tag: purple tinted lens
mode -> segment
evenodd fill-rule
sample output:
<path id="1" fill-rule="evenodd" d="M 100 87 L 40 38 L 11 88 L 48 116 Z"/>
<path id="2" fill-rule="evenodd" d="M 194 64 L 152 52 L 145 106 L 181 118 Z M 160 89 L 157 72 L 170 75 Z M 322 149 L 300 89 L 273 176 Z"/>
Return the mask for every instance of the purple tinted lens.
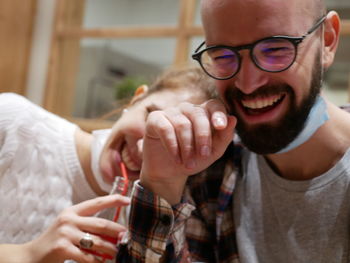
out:
<path id="1" fill-rule="evenodd" d="M 239 58 L 237 54 L 231 50 L 226 48 L 215 48 L 207 50 L 203 53 L 201 59 L 202 65 L 205 70 L 210 75 L 217 78 L 227 78 L 235 74 L 239 67 Z"/>
<path id="2" fill-rule="evenodd" d="M 253 56 L 255 61 L 262 69 L 267 71 L 276 72 L 284 70 L 290 66 L 294 62 L 296 51 L 295 46 L 289 41 L 285 39 L 271 39 L 269 40 L 265 40 L 260 42 L 254 47 L 253 52 Z"/>

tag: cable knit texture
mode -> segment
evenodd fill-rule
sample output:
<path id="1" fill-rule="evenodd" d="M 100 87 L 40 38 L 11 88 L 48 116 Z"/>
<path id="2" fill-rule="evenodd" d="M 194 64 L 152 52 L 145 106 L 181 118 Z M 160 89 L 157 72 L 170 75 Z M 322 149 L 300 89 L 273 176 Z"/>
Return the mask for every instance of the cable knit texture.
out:
<path id="1" fill-rule="evenodd" d="M 51 224 L 54 219 L 63 209 L 76 203 L 96 196 L 86 181 L 77 156 L 74 139 L 74 134 L 77 126 L 55 115 L 48 112 L 20 96 L 12 93 L 2 93 L 0 97 L 0 230 L 0 243 L 21 243 L 31 240 L 36 237 Z"/>

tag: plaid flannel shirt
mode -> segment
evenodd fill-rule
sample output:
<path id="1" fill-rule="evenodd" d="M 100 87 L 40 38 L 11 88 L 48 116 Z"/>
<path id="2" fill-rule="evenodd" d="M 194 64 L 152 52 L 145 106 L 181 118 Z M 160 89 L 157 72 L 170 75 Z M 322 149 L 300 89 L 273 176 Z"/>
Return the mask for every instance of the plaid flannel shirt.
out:
<path id="1" fill-rule="evenodd" d="M 190 262 L 194 261 L 211 262 L 238 262 L 238 256 L 235 235 L 233 215 L 232 200 L 236 178 L 239 174 L 241 159 L 241 145 L 230 145 L 223 156 L 206 170 L 189 178 L 185 192 L 183 202 L 176 206 L 171 207 L 166 201 L 136 183 L 133 196 L 130 217 L 129 232 L 121 243 L 116 262 Z"/>
<path id="2" fill-rule="evenodd" d="M 136 187 L 132 202 L 129 231 L 119 248 L 116 262 L 134 263 L 145 262 L 149 263 L 158 262 L 202 262 L 239 263 L 235 233 L 233 209 L 233 197 L 236 179 L 240 174 L 242 145 L 237 144 L 231 144 L 222 157 L 202 173 L 189 177 L 186 188 L 183 202 L 172 208 L 165 200 L 157 196 L 138 185 Z M 350 104 L 340 107 L 350 113 Z"/>

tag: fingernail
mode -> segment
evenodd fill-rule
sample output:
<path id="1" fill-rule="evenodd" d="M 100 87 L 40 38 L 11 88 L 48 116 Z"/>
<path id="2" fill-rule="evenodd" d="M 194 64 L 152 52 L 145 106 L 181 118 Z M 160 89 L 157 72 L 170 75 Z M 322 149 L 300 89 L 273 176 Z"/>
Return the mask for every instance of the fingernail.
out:
<path id="1" fill-rule="evenodd" d="M 226 123 L 223 117 L 219 116 L 215 116 L 214 119 L 214 123 L 216 127 L 225 127 Z"/>
<path id="2" fill-rule="evenodd" d="M 225 122 L 223 118 L 219 117 L 217 117 L 216 120 L 216 124 L 219 126 L 224 126 L 225 124 Z"/>

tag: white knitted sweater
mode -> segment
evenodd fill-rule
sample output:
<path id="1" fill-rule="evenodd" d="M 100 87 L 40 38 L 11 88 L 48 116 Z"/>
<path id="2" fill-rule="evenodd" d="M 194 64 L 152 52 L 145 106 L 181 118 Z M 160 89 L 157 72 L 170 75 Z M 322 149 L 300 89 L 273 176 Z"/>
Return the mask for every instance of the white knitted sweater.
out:
<path id="1" fill-rule="evenodd" d="M 23 97 L 12 93 L 2 93 L 0 97 L 0 243 L 22 243 L 33 239 L 49 226 L 60 211 L 73 204 L 96 196 L 86 181 L 77 156 L 74 139 L 74 134 L 77 126 L 35 105 Z"/>

